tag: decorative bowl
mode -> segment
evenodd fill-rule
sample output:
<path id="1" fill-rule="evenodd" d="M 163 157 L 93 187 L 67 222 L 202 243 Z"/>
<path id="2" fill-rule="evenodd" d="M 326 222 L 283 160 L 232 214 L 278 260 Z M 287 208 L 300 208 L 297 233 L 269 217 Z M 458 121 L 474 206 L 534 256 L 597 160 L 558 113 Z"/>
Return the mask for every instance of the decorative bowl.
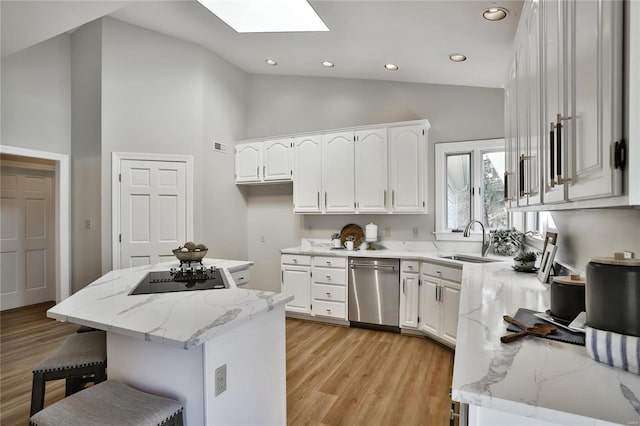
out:
<path id="1" fill-rule="evenodd" d="M 173 252 L 177 259 L 184 262 L 196 262 L 200 261 L 204 258 L 207 253 L 208 249 L 203 249 L 196 251 L 181 251 L 181 249 L 174 249 Z"/>

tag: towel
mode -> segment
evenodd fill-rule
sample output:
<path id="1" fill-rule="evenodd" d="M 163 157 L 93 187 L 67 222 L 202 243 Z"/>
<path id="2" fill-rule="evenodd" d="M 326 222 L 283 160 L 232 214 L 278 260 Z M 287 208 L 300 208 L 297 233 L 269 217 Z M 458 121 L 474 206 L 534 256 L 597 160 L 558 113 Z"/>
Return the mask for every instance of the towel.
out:
<path id="1" fill-rule="evenodd" d="M 586 348 L 590 356 L 595 360 L 630 372 L 636 374 L 640 374 L 640 337 L 619 334 L 614 332 L 596 329 L 588 326 L 586 328 Z"/>

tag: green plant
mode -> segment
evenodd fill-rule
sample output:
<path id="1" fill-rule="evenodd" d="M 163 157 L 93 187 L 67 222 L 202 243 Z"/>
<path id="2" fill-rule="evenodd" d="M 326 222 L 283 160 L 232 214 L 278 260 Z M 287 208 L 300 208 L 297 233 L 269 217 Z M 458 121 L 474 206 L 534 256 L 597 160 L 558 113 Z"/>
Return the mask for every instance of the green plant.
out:
<path id="1" fill-rule="evenodd" d="M 491 232 L 491 239 L 493 248 L 495 253 L 501 255 L 515 255 L 521 248 L 524 235 L 523 233 L 514 228 L 510 229 L 498 230 Z"/>
<path id="2" fill-rule="evenodd" d="M 537 254 L 534 252 L 521 252 L 516 256 L 514 258 L 515 261 L 530 262 L 535 261 L 537 258 Z"/>

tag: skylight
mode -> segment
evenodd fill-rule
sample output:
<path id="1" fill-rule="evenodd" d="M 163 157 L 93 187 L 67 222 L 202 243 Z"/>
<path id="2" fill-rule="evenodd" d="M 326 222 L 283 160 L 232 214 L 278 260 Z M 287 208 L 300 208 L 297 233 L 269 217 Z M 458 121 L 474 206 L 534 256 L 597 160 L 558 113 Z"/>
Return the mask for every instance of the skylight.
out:
<path id="1" fill-rule="evenodd" d="M 330 31 L 306 0 L 198 0 L 201 4 L 217 16 L 238 33 L 279 32 L 297 32 Z"/>

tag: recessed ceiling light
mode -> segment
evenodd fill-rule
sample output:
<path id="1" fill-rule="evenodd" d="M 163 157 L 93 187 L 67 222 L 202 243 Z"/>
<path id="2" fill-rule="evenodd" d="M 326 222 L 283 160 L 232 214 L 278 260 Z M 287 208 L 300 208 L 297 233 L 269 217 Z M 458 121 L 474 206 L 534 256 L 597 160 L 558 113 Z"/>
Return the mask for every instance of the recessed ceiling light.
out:
<path id="1" fill-rule="evenodd" d="M 329 61 L 323 61 L 321 64 L 326 67 L 334 67 L 334 63 L 333 63 Z"/>
<path id="2" fill-rule="evenodd" d="M 266 64 L 274 66 L 277 65 L 277 62 L 271 59 L 266 59 L 265 62 Z"/>
<path id="3" fill-rule="evenodd" d="M 450 60 L 456 62 L 462 62 L 466 60 L 468 58 L 464 55 L 460 54 L 453 54 L 449 56 L 449 58 Z"/>
<path id="4" fill-rule="evenodd" d="M 393 64 L 387 64 L 383 66 L 385 67 L 384 68 L 388 70 L 394 71 L 398 70 L 399 67 L 397 65 Z"/>
<path id="5" fill-rule="evenodd" d="M 238 33 L 277 32 L 296 32 L 329 31 L 325 24 L 306 0 L 197 0 L 204 6 Z"/>
<path id="6" fill-rule="evenodd" d="M 484 9 L 483 16 L 484 18 L 491 21 L 498 21 L 503 19 L 507 16 L 508 12 L 508 10 L 504 8 L 498 7 L 492 7 L 485 10 Z"/>

